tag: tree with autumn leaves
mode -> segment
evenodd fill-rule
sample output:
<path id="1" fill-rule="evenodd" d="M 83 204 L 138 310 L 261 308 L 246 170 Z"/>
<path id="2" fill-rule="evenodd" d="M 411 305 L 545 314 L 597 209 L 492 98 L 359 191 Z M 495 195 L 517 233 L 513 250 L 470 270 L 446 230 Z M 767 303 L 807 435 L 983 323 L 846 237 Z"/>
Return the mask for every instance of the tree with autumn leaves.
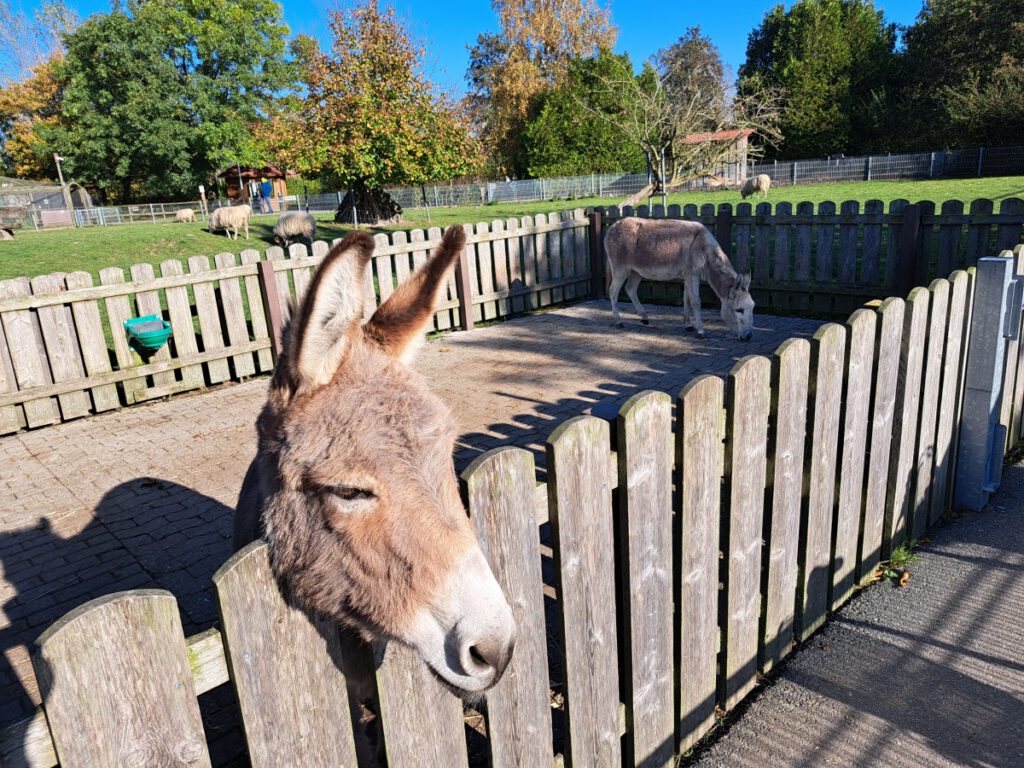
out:
<path id="1" fill-rule="evenodd" d="M 24 80 L 14 82 L 0 90 L 0 134 L 4 139 L 0 152 L 0 171 L 22 178 L 46 178 L 55 174 L 51 145 L 47 141 L 48 133 L 58 126 L 61 118 L 60 80 L 55 71 L 60 59 L 56 58 L 36 64 Z"/>
<path id="2" fill-rule="evenodd" d="M 48 135 L 61 121 L 63 81 L 58 71 L 63 55 L 62 36 L 74 28 L 77 22 L 75 15 L 62 0 L 43 0 L 30 15 L 16 11 L 7 0 L 0 0 L 0 172 L 26 178 L 47 178 L 56 174 Z"/>
<path id="3" fill-rule="evenodd" d="M 480 34 L 470 52 L 470 64 L 467 76 L 470 86 L 467 102 L 475 127 L 486 148 L 491 174 L 525 174 L 532 160 L 526 155 L 527 127 L 531 115 L 543 109 L 539 99 L 554 90 L 563 89 L 570 83 L 574 62 L 596 56 L 600 50 L 611 50 L 618 32 L 611 21 L 610 9 L 593 0 L 493 0 L 492 6 L 500 21 L 501 31 L 497 34 Z"/>
<path id="4" fill-rule="evenodd" d="M 267 152 L 282 164 L 344 188 L 370 189 L 389 184 L 412 185 L 467 175 L 479 166 L 479 149 L 458 106 L 434 88 L 422 72 L 423 47 L 415 42 L 404 28 L 392 8 L 382 12 L 375 2 L 366 2 L 347 11 L 331 12 L 329 24 L 334 38 L 329 51 L 321 52 L 311 40 L 303 52 L 303 93 L 282 104 L 258 131 Z"/>

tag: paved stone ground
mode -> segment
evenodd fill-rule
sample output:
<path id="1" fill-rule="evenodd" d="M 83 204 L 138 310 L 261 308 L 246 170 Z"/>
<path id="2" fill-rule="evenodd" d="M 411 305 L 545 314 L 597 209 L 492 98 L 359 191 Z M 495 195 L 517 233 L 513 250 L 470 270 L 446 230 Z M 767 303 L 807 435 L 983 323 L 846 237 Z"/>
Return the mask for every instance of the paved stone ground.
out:
<path id="1" fill-rule="evenodd" d="M 1024 462 L 1005 469 L 1002 486 L 982 513 L 966 513 L 933 533 L 931 543 L 921 551 L 906 588 L 876 583 L 845 607 L 786 664 L 780 676 L 756 698 L 722 737 L 692 764 L 701 768 L 813 768 L 829 766 L 901 768 L 969 766 L 1003 768 L 1024 766 Z"/>
<path id="2" fill-rule="evenodd" d="M 0 438 L 0 562 L 4 571 L 0 587 L 0 726 L 31 712 L 39 698 L 26 647 L 49 624 L 84 601 L 115 591 L 144 587 L 166 588 L 178 598 L 186 633 L 196 633 L 217 621 L 210 576 L 230 555 L 231 513 L 244 471 L 255 450 L 254 420 L 265 396 L 265 379 Z M 810 336 L 821 323 L 802 319 L 758 317 L 754 341 L 745 344 L 727 336 L 715 313 L 709 313 L 709 339 L 700 342 L 684 334 L 678 308 L 652 307 L 652 326 L 645 327 L 629 317 L 625 331 L 609 327 L 608 302 L 591 302 L 435 339 L 422 349 L 416 366 L 452 408 L 462 433 L 455 460 L 460 470 L 481 452 L 511 443 L 535 450 L 543 463 L 543 440 L 559 423 L 603 401 L 620 402 L 644 388 L 676 393 L 697 374 L 725 374 L 741 355 L 771 353 L 787 336 Z M 228 691 L 203 696 L 204 718 L 216 765 L 231 764 L 239 748 L 238 734 L 225 710 L 235 707 Z"/>

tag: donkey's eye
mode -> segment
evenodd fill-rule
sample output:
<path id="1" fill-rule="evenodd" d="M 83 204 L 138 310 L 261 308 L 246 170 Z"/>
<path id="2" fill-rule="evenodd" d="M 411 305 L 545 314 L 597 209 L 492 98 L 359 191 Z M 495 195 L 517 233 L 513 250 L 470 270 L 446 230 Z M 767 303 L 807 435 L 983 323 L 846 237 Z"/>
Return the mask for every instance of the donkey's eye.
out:
<path id="1" fill-rule="evenodd" d="M 362 501 L 375 499 L 376 495 L 371 491 L 366 489 L 348 486 L 333 486 L 329 488 L 329 492 L 338 499 L 345 501 Z"/>
<path id="2" fill-rule="evenodd" d="M 342 530 L 353 516 L 371 512 L 377 505 L 377 497 L 371 490 L 354 486 L 328 486 L 325 490 L 332 502 L 325 505 L 326 518 L 329 526 L 335 530 Z"/>

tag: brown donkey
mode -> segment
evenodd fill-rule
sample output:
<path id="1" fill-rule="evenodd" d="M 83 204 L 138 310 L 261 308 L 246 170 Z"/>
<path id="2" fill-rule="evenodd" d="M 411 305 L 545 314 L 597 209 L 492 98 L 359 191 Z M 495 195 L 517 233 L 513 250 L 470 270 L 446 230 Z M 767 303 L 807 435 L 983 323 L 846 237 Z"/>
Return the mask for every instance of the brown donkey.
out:
<path id="1" fill-rule="evenodd" d="M 511 611 L 482 553 L 460 498 L 452 457 L 456 426 L 447 407 L 429 391 L 423 379 L 405 366 L 428 327 L 448 273 L 465 245 L 465 232 L 450 227 L 433 257 L 363 323 L 365 272 L 375 244 L 367 233 L 351 233 L 328 253 L 288 326 L 266 403 L 258 419 L 259 449 L 243 483 L 235 521 L 236 549 L 261 535 L 268 541 L 273 569 L 300 607 L 338 619 L 369 640 L 398 640 L 411 646 L 444 682 L 461 695 L 474 695 L 495 685 L 511 658 L 516 631 Z"/>

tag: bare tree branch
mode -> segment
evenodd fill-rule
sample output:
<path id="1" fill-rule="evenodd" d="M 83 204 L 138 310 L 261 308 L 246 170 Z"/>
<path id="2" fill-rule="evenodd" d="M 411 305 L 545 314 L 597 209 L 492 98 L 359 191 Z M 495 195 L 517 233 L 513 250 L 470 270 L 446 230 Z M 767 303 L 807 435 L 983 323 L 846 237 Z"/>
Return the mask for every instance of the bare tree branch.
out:
<path id="1" fill-rule="evenodd" d="M 593 115 L 614 125 L 626 140 L 638 145 L 656 161 L 664 150 L 666 162 L 665 179 L 661 178 L 657 162 L 653 163 L 658 186 L 667 188 L 715 171 L 733 151 L 733 141 L 712 140 L 712 135 L 727 130 L 749 130 L 759 139 L 748 146 L 748 159 L 756 159 L 764 154 L 764 148 L 780 141 L 779 123 L 782 107 L 782 93 L 755 79 L 745 80 L 741 91 L 730 85 L 722 90 L 726 98 L 710 96 L 706 88 L 690 87 L 686 72 L 671 67 L 659 73 L 651 64 L 645 64 L 644 70 L 637 76 L 625 67 L 612 75 L 600 75 L 594 102 L 618 104 L 616 110 L 596 109 L 582 96 L 580 105 Z M 685 139 L 705 134 L 704 140 Z"/>
<path id="2" fill-rule="evenodd" d="M 0 86 L 24 80 L 35 67 L 63 50 L 62 34 L 77 26 L 77 15 L 61 0 L 45 0 L 36 8 L 31 16 L 16 11 L 8 0 L 0 0 Z"/>

